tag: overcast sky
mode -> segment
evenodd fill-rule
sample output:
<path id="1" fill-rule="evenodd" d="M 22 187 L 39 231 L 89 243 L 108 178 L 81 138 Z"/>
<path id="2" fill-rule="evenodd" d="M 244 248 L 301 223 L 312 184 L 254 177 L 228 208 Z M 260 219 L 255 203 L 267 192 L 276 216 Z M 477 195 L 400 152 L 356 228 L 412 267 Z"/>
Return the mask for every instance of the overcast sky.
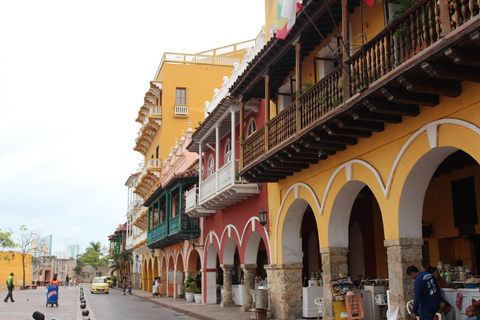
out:
<path id="1" fill-rule="evenodd" d="M 118 224 L 126 221 L 127 201 L 127 187 L 123 185 L 144 157 L 133 149 L 140 125 L 135 119 L 164 52 L 195 53 L 255 38 L 264 22 L 264 0 L 254 0 L 114 1 L 109 0 L 81 1 L 16 0 L 0 1 L 0 228 L 17 230 L 22 225 L 41 231 L 44 236 L 53 234 L 53 251 L 65 251 L 65 244 L 80 243 L 82 252 L 90 241 L 99 241 L 108 246 L 107 236 L 113 233 Z"/>

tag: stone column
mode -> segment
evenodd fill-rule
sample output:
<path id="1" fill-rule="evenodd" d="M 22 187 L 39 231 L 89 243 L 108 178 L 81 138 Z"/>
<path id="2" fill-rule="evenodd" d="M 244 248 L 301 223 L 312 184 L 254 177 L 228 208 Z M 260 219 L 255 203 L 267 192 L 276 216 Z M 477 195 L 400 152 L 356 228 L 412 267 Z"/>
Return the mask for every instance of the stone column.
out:
<path id="1" fill-rule="evenodd" d="M 297 319 L 301 319 L 303 315 L 302 290 L 302 274 L 303 264 L 285 264 L 275 265 L 271 264 L 264 267 L 267 272 L 267 278 L 268 288 L 272 299 L 272 303 L 269 307 L 272 313 L 271 318 L 287 320 Z"/>
<path id="2" fill-rule="evenodd" d="M 223 289 L 222 293 L 223 297 L 222 301 L 220 305 L 222 308 L 231 307 L 235 306 L 235 305 L 232 298 L 232 276 L 231 272 L 234 266 L 235 265 L 228 265 L 222 264 L 221 267 L 223 270 L 223 275 L 224 279 L 223 284 Z"/>
<path id="3" fill-rule="evenodd" d="M 423 269 L 422 262 L 422 251 L 423 239 L 419 238 L 402 238 L 398 239 L 385 240 L 384 244 L 387 249 L 387 258 L 389 279 L 390 295 L 390 304 L 395 308 L 399 305 L 402 318 L 406 320 L 406 303 L 413 298 L 414 282 L 406 273 L 407 267 L 414 265 L 421 270 Z"/>
<path id="4" fill-rule="evenodd" d="M 348 274 L 348 248 L 342 247 L 326 247 L 320 249 L 320 252 L 322 261 L 324 289 L 324 295 L 323 300 L 324 304 L 323 319 L 326 320 L 334 320 L 335 318 L 333 308 L 333 294 L 330 285 L 330 281 L 334 280 L 339 278 L 339 274 L 342 273 Z"/>
<path id="5" fill-rule="evenodd" d="M 255 290 L 254 277 L 254 271 L 256 267 L 256 264 L 242 264 L 241 267 L 243 271 L 244 283 L 244 302 L 242 306 L 241 307 L 241 311 L 245 312 L 252 308 L 252 296 L 250 292 L 251 289 Z"/>

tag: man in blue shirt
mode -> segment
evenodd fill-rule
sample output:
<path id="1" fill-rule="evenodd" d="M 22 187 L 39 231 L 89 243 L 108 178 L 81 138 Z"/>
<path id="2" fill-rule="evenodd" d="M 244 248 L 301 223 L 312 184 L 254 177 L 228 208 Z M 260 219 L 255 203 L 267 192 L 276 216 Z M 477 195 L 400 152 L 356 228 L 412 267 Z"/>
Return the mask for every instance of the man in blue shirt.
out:
<path id="1" fill-rule="evenodd" d="M 432 320 L 439 309 L 440 305 L 440 288 L 434 276 L 429 273 L 424 272 L 420 272 L 418 268 L 414 266 L 407 267 L 407 275 L 414 279 L 414 301 L 412 313 L 412 317 L 414 320 L 418 319 L 423 320 Z"/>

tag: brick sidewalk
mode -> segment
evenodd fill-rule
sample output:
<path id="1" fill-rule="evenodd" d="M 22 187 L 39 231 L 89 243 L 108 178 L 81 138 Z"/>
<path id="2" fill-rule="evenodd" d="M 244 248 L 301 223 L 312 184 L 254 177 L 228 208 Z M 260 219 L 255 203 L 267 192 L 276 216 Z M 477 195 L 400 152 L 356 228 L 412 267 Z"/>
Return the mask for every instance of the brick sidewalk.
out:
<path id="1" fill-rule="evenodd" d="M 253 315 L 252 312 L 244 312 L 240 311 L 240 307 L 222 308 L 217 304 L 212 305 L 198 304 L 192 302 L 188 302 L 184 299 L 178 299 L 162 297 L 163 298 L 152 298 L 152 293 L 144 291 L 132 289 L 132 294 L 138 297 L 152 302 L 164 307 L 189 316 L 193 318 L 204 320 L 246 320 L 253 319 Z M 121 290 L 120 288 L 115 287 L 116 289 Z"/>
<path id="2" fill-rule="evenodd" d="M 53 317 L 57 317 L 63 320 L 79 320 L 83 319 L 81 313 L 79 297 L 79 287 L 59 287 L 59 294 L 58 307 L 46 307 L 46 287 L 39 287 L 35 289 L 20 290 L 17 286 L 13 293 L 14 302 L 5 303 L 3 300 L 7 294 L 7 290 L 5 289 L 0 290 L 2 301 L 0 301 L 0 319 L 33 319 L 32 315 L 34 311 L 38 311 L 44 314 L 47 320 Z"/>

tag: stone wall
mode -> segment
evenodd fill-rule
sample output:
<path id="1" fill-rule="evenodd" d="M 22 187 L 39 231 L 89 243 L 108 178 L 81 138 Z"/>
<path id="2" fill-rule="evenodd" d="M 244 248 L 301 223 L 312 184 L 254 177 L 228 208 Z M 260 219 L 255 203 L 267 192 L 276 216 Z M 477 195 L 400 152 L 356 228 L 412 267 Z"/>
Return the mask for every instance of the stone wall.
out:
<path id="1" fill-rule="evenodd" d="M 73 280 L 76 276 L 78 284 L 79 283 L 91 282 L 95 276 L 106 276 L 110 274 L 110 268 L 109 270 L 110 263 L 104 267 L 100 267 L 96 271 L 92 266 L 86 265 L 81 267 L 80 272 L 76 272 L 75 269 L 77 266 L 77 261 L 73 259 L 59 259 L 53 256 L 43 256 L 45 257 L 32 258 L 31 269 L 32 279 L 36 284 L 38 280 L 39 282 L 50 281 L 54 274 L 57 274 L 59 279 L 63 282 L 65 281 L 67 275 L 71 276 Z"/>

